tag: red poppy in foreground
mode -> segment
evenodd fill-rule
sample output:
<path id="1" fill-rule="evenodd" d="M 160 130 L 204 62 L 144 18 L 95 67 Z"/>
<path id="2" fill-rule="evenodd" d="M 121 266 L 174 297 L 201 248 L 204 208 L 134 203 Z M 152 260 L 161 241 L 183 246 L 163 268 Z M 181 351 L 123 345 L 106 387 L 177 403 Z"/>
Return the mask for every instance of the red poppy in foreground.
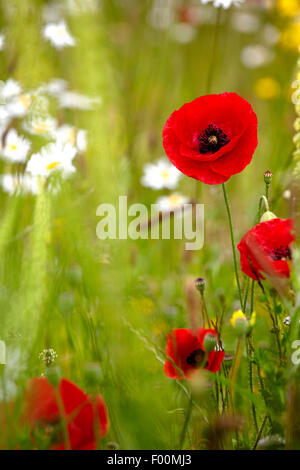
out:
<path id="1" fill-rule="evenodd" d="M 246 233 L 240 242 L 237 247 L 240 251 L 241 269 L 245 274 L 255 280 L 264 279 L 262 272 L 266 273 L 269 277 L 277 277 L 288 278 L 290 275 L 290 268 L 288 262 L 292 259 L 291 244 L 295 239 L 293 232 L 293 221 L 290 219 L 275 218 L 270 220 L 262 222 L 255 226 Z"/>
<path id="2" fill-rule="evenodd" d="M 227 181 L 232 175 L 240 172 L 250 163 L 257 145 L 257 118 L 250 104 L 234 92 L 202 96 L 189 103 L 184 104 L 181 108 L 173 112 L 166 122 L 163 131 L 163 144 L 166 154 L 170 160 L 182 173 L 208 184 L 218 184 Z"/>
<path id="3" fill-rule="evenodd" d="M 26 413 L 25 417 L 32 427 L 33 431 L 37 428 L 44 430 L 51 443 L 51 449 L 64 450 L 68 448 L 63 431 L 60 409 L 63 407 L 69 440 L 69 447 L 73 450 L 93 450 L 97 448 L 97 437 L 104 437 L 107 432 L 108 426 L 108 418 L 105 403 L 100 395 L 90 397 L 73 383 L 65 379 L 61 380 L 56 390 L 46 378 L 38 377 L 30 380 L 28 390 L 25 398 L 26 408 Z M 60 396 L 61 406 L 57 402 L 57 394 Z"/>
<path id="4" fill-rule="evenodd" d="M 203 367 L 212 372 L 219 372 L 225 353 L 224 351 L 215 351 L 214 349 L 206 355 L 204 345 L 204 339 L 207 334 L 212 335 L 218 338 L 215 330 L 209 329 L 199 328 L 196 333 L 189 329 L 180 329 L 174 330 L 169 334 L 167 339 L 166 354 L 176 365 L 178 369 L 176 369 L 170 360 L 166 360 L 164 370 L 167 377 L 178 379 L 183 379 L 183 376 L 188 377 L 199 368 Z"/>

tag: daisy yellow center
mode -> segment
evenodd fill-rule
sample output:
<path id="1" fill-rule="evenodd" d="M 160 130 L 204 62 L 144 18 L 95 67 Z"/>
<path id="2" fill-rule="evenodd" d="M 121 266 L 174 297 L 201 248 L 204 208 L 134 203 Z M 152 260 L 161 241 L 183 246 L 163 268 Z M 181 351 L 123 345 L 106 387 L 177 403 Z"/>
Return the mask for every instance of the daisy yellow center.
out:
<path id="1" fill-rule="evenodd" d="M 57 35 L 61 37 L 65 36 L 66 32 L 65 28 L 63 27 L 58 27 L 57 30 Z"/>
<path id="2" fill-rule="evenodd" d="M 20 96 L 19 99 L 20 103 L 26 108 L 29 108 L 30 107 L 30 103 L 31 101 L 29 96 L 23 95 L 24 96 Z"/>
<path id="3" fill-rule="evenodd" d="M 69 131 L 67 135 L 67 139 L 66 139 L 68 143 L 72 144 L 74 146 L 76 142 L 76 133 L 74 129 L 73 129 Z"/>
<path id="4" fill-rule="evenodd" d="M 49 172 L 50 171 L 57 167 L 60 163 L 59 161 L 55 161 L 53 162 L 52 162 L 46 166 L 46 168 Z"/>
<path id="5" fill-rule="evenodd" d="M 17 149 L 17 145 L 15 144 L 10 144 L 9 146 L 10 150 L 15 151 Z"/>
<path id="6" fill-rule="evenodd" d="M 48 123 L 42 122 L 35 122 L 33 128 L 34 132 L 37 134 L 43 134 L 49 131 L 50 127 Z"/>
<path id="7" fill-rule="evenodd" d="M 181 200 L 181 197 L 179 195 L 175 194 L 171 194 L 169 197 L 169 201 L 172 206 L 175 206 L 179 204 Z"/>
<path id="8" fill-rule="evenodd" d="M 169 172 L 167 170 L 163 170 L 161 174 L 163 180 L 165 181 L 167 180 L 169 176 Z"/>

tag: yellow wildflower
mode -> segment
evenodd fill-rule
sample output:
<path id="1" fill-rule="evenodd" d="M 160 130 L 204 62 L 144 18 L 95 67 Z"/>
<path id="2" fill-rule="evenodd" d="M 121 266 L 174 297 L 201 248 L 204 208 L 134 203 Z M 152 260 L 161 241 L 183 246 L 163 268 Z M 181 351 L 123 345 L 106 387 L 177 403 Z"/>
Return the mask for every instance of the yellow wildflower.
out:
<path id="1" fill-rule="evenodd" d="M 274 79 L 271 77 L 264 77 L 257 80 L 254 86 L 254 90 L 256 94 L 259 98 L 267 100 L 272 99 L 279 95 L 281 90 L 279 83 Z"/>

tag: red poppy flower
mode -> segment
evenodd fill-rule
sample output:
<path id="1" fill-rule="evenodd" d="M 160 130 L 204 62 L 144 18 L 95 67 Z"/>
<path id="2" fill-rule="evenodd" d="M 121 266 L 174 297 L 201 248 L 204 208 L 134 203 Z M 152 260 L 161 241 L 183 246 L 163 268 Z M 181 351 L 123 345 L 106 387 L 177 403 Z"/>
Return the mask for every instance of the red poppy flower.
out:
<path id="1" fill-rule="evenodd" d="M 218 351 L 212 350 L 205 359 L 204 339 L 207 333 L 217 336 L 216 330 L 199 328 L 196 333 L 189 329 L 177 329 L 168 334 L 166 352 L 167 357 L 173 360 L 176 365 L 183 373 L 185 377 L 189 377 L 193 372 L 204 365 L 203 362 L 206 361 L 205 368 L 206 369 L 212 372 L 217 372 L 219 371 L 225 354 L 224 351 Z M 170 360 L 166 360 L 164 370 L 167 377 L 179 379 L 183 379 L 184 378 L 180 371 L 176 369 Z"/>
<path id="2" fill-rule="evenodd" d="M 97 446 L 97 433 L 99 437 L 104 437 L 107 432 L 108 426 L 108 418 L 105 404 L 101 396 L 90 397 L 73 383 L 62 378 L 57 389 L 64 411 L 67 424 L 70 446 L 72 450 L 94 450 Z M 28 390 L 25 398 L 26 406 L 26 419 L 33 428 L 39 426 L 46 431 L 52 440 L 51 447 L 53 449 L 63 450 L 67 448 L 62 431 L 61 422 L 61 416 L 54 386 L 45 378 L 39 377 L 30 380 Z"/>
<path id="3" fill-rule="evenodd" d="M 246 233 L 240 242 L 237 247 L 240 252 L 241 269 L 247 275 L 256 281 L 259 278 L 264 279 L 262 272 L 272 277 L 284 277 L 286 278 L 290 276 L 290 269 L 288 261 L 292 259 L 291 248 L 291 244 L 295 239 L 293 232 L 293 221 L 290 219 L 275 218 L 268 221 L 262 222 L 255 226 Z"/>
<path id="4" fill-rule="evenodd" d="M 166 122 L 163 131 L 163 143 L 166 154 L 170 160 L 182 173 L 208 184 L 218 184 L 227 181 L 231 175 L 241 172 L 250 162 L 257 146 L 257 118 L 250 104 L 245 100 L 235 93 L 224 93 L 199 97 L 193 101 L 185 104 L 179 109 L 173 112 Z"/>

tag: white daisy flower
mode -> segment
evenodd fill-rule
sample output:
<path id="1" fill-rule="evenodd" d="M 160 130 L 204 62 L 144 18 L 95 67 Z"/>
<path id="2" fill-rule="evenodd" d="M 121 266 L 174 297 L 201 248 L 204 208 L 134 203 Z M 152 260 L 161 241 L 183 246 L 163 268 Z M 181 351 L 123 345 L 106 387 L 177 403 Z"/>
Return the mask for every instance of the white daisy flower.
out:
<path id="1" fill-rule="evenodd" d="M 41 87 L 42 91 L 51 95 L 56 96 L 62 93 L 67 90 L 68 86 L 68 82 L 67 81 L 63 79 L 56 78 L 51 80 L 46 84 Z"/>
<path id="2" fill-rule="evenodd" d="M 43 147 L 39 153 L 33 154 L 27 164 L 26 171 L 30 173 L 34 176 L 39 176 L 46 177 L 55 171 L 60 171 L 65 177 L 75 172 L 75 168 L 72 163 L 77 151 L 75 147 L 68 143 L 63 145 L 60 141 L 55 143 L 50 143 Z"/>
<path id="3" fill-rule="evenodd" d="M 202 3 L 205 4 L 212 2 L 213 2 L 213 6 L 217 8 L 220 7 L 227 9 L 233 5 L 234 6 L 240 6 L 241 3 L 244 3 L 244 0 L 201 0 Z"/>
<path id="4" fill-rule="evenodd" d="M 0 85 L 0 98 L 6 102 L 15 97 L 21 93 L 21 85 L 16 81 L 12 79 L 9 79 L 5 82 L 1 82 Z"/>
<path id="5" fill-rule="evenodd" d="M 18 135 L 16 129 L 10 129 L 5 139 L 5 144 L 2 150 L 2 154 L 5 159 L 11 162 L 25 162 L 31 145 L 30 141 L 21 136 Z"/>
<path id="6" fill-rule="evenodd" d="M 241 61 L 246 68 L 254 69 L 268 64 L 272 61 L 274 57 L 274 53 L 269 49 L 262 45 L 256 44 L 258 45 L 251 45 L 244 48 L 241 52 Z"/>
<path id="7" fill-rule="evenodd" d="M 60 94 L 58 98 L 59 102 L 61 108 L 75 109 L 84 110 L 89 110 L 93 109 L 95 105 L 101 104 L 101 99 L 98 97 L 94 98 L 75 92 L 71 91 L 67 91 Z"/>
<path id="8" fill-rule="evenodd" d="M 57 120 L 49 116 L 47 117 L 35 117 L 25 122 L 23 126 L 26 131 L 34 135 L 40 135 L 38 136 L 48 137 L 48 138 L 54 135 L 57 127 Z"/>
<path id="9" fill-rule="evenodd" d="M 142 185 L 158 190 L 163 188 L 174 189 L 177 185 L 181 174 L 179 170 L 165 159 L 163 158 L 154 163 L 149 163 L 144 166 L 144 174 L 141 180 Z"/>
<path id="10" fill-rule="evenodd" d="M 188 203 L 189 199 L 189 198 L 178 193 L 172 193 L 171 195 L 165 196 L 160 197 L 156 202 L 159 206 L 160 210 L 168 212 L 175 211 L 183 207 L 183 205 Z"/>
<path id="11" fill-rule="evenodd" d="M 22 191 L 26 193 L 37 194 L 38 190 L 38 179 L 29 174 L 21 175 L 18 176 L 14 174 L 5 174 L 0 177 L 0 181 L 2 186 L 3 191 L 11 195 L 18 191 Z"/>
<path id="12" fill-rule="evenodd" d="M 13 117 L 21 117 L 28 113 L 28 110 L 29 112 L 32 101 L 32 97 L 29 93 L 27 94 L 23 94 L 16 97 L 7 105 L 7 110 L 10 116 Z"/>
<path id="13" fill-rule="evenodd" d="M 0 50 L 3 50 L 5 43 L 5 36 L 2 34 L 0 34 Z"/>
<path id="14" fill-rule="evenodd" d="M 8 124 L 10 120 L 10 116 L 8 112 L 7 107 L 3 105 L 0 105 L 0 127 L 6 129 L 7 125 Z"/>
<path id="15" fill-rule="evenodd" d="M 45 26 L 43 30 L 43 34 L 46 39 L 50 41 L 52 45 L 58 49 L 61 49 L 67 46 L 75 46 L 75 41 L 70 33 L 66 24 L 64 21 L 57 23 L 50 23 Z"/>
<path id="16" fill-rule="evenodd" d="M 85 152 L 87 144 L 86 136 L 87 132 L 81 129 L 77 129 L 74 127 L 66 124 L 61 126 L 56 130 L 55 135 L 56 140 L 64 144 L 69 143 L 73 146 L 77 148 L 81 152 Z"/>

